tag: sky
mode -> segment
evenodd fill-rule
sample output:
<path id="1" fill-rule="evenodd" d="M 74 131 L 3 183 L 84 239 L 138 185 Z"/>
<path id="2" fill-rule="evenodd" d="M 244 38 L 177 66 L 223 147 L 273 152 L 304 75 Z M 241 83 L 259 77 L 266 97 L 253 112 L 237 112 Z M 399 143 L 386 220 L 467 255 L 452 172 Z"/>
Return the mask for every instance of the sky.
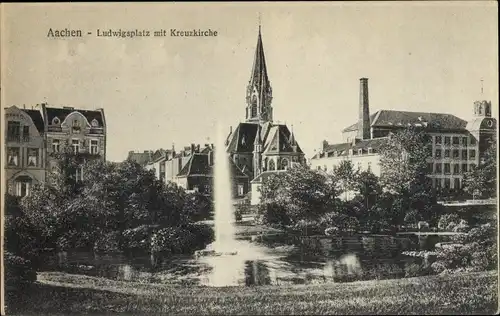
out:
<path id="1" fill-rule="evenodd" d="M 496 2 L 472 2 L 378 3 L 374 2 L 270 3 L 194 3 L 2 4 L 2 108 L 13 105 L 30 107 L 43 102 L 56 107 L 69 106 L 84 109 L 104 108 L 107 125 L 107 160 L 123 161 L 129 152 L 187 146 L 192 143 L 213 143 L 218 123 L 228 129 L 245 120 L 245 95 L 254 56 L 260 15 L 263 41 L 269 77 L 273 90 L 274 119 L 293 127 L 298 142 L 309 159 L 325 138 L 331 143 L 341 142 L 341 130 L 357 121 L 359 98 L 359 78 L 369 77 L 370 113 L 383 109 L 450 113 L 467 120 L 473 117 L 473 101 L 483 99 L 493 101 L 493 117 L 498 117 L 498 14 Z M 130 30 L 210 29 L 218 31 L 218 37 L 193 37 L 104 38 L 95 36 L 96 30 Z M 70 28 L 93 32 L 80 38 L 55 39 L 46 37 L 49 29 Z"/>

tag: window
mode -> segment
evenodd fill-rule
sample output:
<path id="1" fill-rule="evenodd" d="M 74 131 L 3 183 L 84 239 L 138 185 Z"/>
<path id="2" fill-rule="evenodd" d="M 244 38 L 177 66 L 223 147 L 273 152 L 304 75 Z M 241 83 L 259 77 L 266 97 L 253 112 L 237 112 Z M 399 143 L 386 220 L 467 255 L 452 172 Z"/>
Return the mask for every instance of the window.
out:
<path id="1" fill-rule="evenodd" d="M 17 178 L 15 184 L 16 195 L 22 197 L 29 195 L 29 193 L 31 185 L 32 180 L 28 177 L 24 176 L 20 176 L 22 177 Z"/>
<path id="2" fill-rule="evenodd" d="M 358 154 L 361 155 L 363 154 L 363 150 L 362 149 L 358 149 Z"/>
<path id="3" fill-rule="evenodd" d="M 440 159 L 442 154 L 442 153 L 441 149 L 436 149 L 435 154 L 435 158 Z"/>
<path id="4" fill-rule="evenodd" d="M 461 155 L 463 160 L 467 160 L 467 150 L 462 150 L 462 155 Z"/>
<path id="5" fill-rule="evenodd" d="M 20 149 L 18 148 L 9 148 L 8 151 L 8 155 L 7 159 L 9 167 L 10 166 L 19 166 L 20 158 Z"/>
<path id="6" fill-rule="evenodd" d="M 437 163 L 435 166 L 435 169 L 437 174 L 441 174 L 442 172 L 442 165 L 441 163 Z"/>
<path id="7" fill-rule="evenodd" d="M 77 167 L 75 171 L 75 180 L 79 182 L 79 181 L 83 181 L 83 167 L 81 166 L 79 167 Z"/>
<path id="8" fill-rule="evenodd" d="M 93 119 L 91 123 L 91 126 L 94 127 L 98 127 L 99 125 L 98 121 L 95 119 Z"/>
<path id="9" fill-rule="evenodd" d="M 238 192 L 238 196 L 243 196 L 244 194 L 244 185 L 242 184 L 238 184 L 238 188 L 237 186 Z"/>
<path id="10" fill-rule="evenodd" d="M 435 188 L 441 188 L 442 186 L 442 180 L 443 179 L 439 178 L 434 179 L 436 180 L 435 186 L 437 187 Z"/>
<path id="11" fill-rule="evenodd" d="M 289 166 L 289 164 L 288 159 L 284 158 L 281 161 L 281 169 L 287 170 Z"/>
<path id="12" fill-rule="evenodd" d="M 450 178 L 445 178 L 444 181 L 444 186 L 447 190 L 448 189 L 450 188 L 450 184 L 451 184 Z"/>
<path id="13" fill-rule="evenodd" d="M 459 174 L 460 172 L 460 165 L 458 164 L 454 164 L 453 167 L 453 173 L 455 174 Z"/>
<path id="14" fill-rule="evenodd" d="M 257 100 L 256 96 L 253 96 L 251 107 L 251 116 L 252 118 L 257 116 Z"/>
<path id="15" fill-rule="evenodd" d="M 467 163 L 463 163 L 462 166 L 462 173 L 468 172 L 467 171 Z"/>
<path id="16" fill-rule="evenodd" d="M 12 141 L 19 142 L 20 140 L 20 122 L 16 121 L 9 121 L 7 125 L 8 125 L 7 132 L 7 141 Z"/>
<path id="17" fill-rule="evenodd" d="M 80 120 L 75 120 L 77 119 L 73 120 L 73 125 L 71 126 L 75 127 L 79 127 L 80 126 L 79 121 Z"/>
<path id="18" fill-rule="evenodd" d="M 460 151 L 458 149 L 454 149 L 453 152 L 453 157 L 454 159 L 458 159 L 460 156 Z"/>
<path id="19" fill-rule="evenodd" d="M 451 141 L 450 137 L 449 136 L 445 136 L 444 141 L 445 145 L 450 145 Z"/>
<path id="20" fill-rule="evenodd" d="M 368 154 L 372 154 L 373 153 L 373 149 L 372 148 L 368 148 Z"/>
<path id="21" fill-rule="evenodd" d="M 274 171 L 275 169 L 275 164 L 274 160 L 270 160 L 269 163 L 269 169 L 270 171 Z M 320 167 L 318 166 L 318 170 L 321 170 L 319 169 Z"/>
<path id="22" fill-rule="evenodd" d="M 29 142 L 30 140 L 29 126 L 23 126 L 23 132 L 22 136 L 23 138 L 23 142 Z"/>
<path id="23" fill-rule="evenodd" d="M 74 154 L 79 153 L 80 151 L 80 147 L 79 140 L 77 139 L 73 139 L 72 142 L 72 149 Z"/>
<path id="24" fill-rule="evenodd" d="M 34 167 L 38 166 L 38 149 L 30 148 L 28 150 L 28 166 Z"/>
<path id="25" fill-rule="evenodd" d="M 446 174 L 450 174 L 450 165 L 449 163 L 445 163 L 444 166 L 444 173 Z"/>
<path id="26" fill-rule="evenodd" d="M 462 144 L 463 146 L 467 146 L 467 137 L 462 137 Z"/>
<path id="27" fill-rule="evenodd" d="M 98 142 L 98 140 L 91 140 L 90 143 L 90 153 L 95 155 L 99 153 Z"/>
<path id="28" fill-rule="evenodd" d="M 454 181 L 454 189 L 460 189 L 460 180 L 459 178 L 455 178 Z"/>
<path id="29" fill-rule="evenodd" d="M 469 158 L 471 159 L 475 159 L 476 157 L 476 151 L 474 150 L 470 150 L 469 153 Z"/>
<path id="30" fill-rule="evenodd" d="M 442 137 L 440 136 L 435 136 L 435 144 L 439 144 L 438 145 L 442 144 Z"/>
<path id="31" fill-rule="evenodd" d="M 450 158 L 450 151 L 451 150 L 447 149 L 445 151 L 444 157 L 446 158 Z"/>
<path id="32" fill-rule="evenodd" d="M 60 150 L 60 140 L 56 139 L 53 139 L 52 142 L 52 152 L 59 152 Z"/>
<path id="33" fill-rule="evenodd" d="M 452 137 L 452 144 L 455 145 L 459 145 L 460 141 L 459 137 L 454 137 L 456 136 Z"/>
<path id="34" fill-rule="evenodd" d="M 476 143 L 476 139 L 472 136 L 470 139 L 470 145 L 475 145 Z"/>
<path id="35" fill-rule="evenodd" d="M 432 163 L 428 163 L 427 166 L 427 171 L 428 173 L 432 173 L 433 172 L 433 168 L 434 164 Z"/>
<path id="36" fill-rule="evenodd" d="M 54 125 L 56 125 L 60 124 L 60 120 L 56 117 L 54 117 L 52 121 L 53 126 Z"/>
<path id="37" fill-rule="evenodd" d="M 353 155 L 353 149 L 349 149 L 349 155 Z"/>

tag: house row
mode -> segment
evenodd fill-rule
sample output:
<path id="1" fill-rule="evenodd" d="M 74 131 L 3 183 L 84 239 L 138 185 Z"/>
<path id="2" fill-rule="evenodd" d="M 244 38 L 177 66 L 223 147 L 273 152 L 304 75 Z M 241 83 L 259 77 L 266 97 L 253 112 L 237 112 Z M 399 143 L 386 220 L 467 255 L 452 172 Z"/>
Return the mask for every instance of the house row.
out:
<path id="1" fill-rule="evenodd" d="M 27 109 L 23 107 L 13 106 L 5 108 L 4 168 L 6 191 L 12 195 L 23 196 L 29 194 L 31 187 L 35 184 L 44 182 L 48 173 L 54 171 L 58 168 L 57 153 L 62 152 L 71 152 L 75 154 L 84 154 L 91 158 L 106 159 L 106 123 L 103 109 L 92 110 L 76 109 L 72 107 L 51 107 L 44 103 L 35 108 Z M 83 178 L 83 171 L 79 168 L 74 176 L 77 180 Z"/>

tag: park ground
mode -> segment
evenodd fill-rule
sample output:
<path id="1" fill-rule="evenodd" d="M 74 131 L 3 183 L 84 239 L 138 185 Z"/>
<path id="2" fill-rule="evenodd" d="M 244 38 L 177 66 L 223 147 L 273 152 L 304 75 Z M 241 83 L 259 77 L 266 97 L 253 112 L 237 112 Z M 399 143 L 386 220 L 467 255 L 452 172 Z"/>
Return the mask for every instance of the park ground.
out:
<path id="1" fill-rule="evenodd" d="M 7 292 L 7 314 L 12 315 L 40 315 L 107 314 L 111 313 L 152 315 L 157 314 L 171 314 L 194 315 L 207 314 L 218 315 L 279 314 L 283 315 L 304 314 L 431 314 L 493 314 L 497 312 L 497 296 L 498 290 L 497 271 L 472 273 L 459 273 L 400 279 L 308 285 L 209 288 L 205 287 L 179 287 L 168 285 L 138 283 L 117 281 L 101 278 L 57 272 L 43 272 L 38 274 L 37 281 L 25 290 Z"/>

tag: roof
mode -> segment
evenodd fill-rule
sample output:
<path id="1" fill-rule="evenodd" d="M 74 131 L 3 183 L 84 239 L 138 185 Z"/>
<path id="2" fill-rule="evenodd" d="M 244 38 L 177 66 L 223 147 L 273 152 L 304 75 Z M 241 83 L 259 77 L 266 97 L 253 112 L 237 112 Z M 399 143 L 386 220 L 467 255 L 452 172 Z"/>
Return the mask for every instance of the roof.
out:
<path id="1" fill-rule="evenodd" d="M 391 110 L 379 110 L 370 116 L 370 125 L 377 127 L 395 127 L 420 126 L 426 127 L 428 126 L 444 130 L 465 130 L 468 122 L 450 114 L 440 113 L 418 112 L 401 111 Z M 343 132 L 355 131 L 358 130 L 358 123 L 355 123 L 344 129 Z"/>
<path id="2" fill-rule="evenodd" d="M 47 123 L 48 121 L 50 125 L 52 121 L 56 116 L 62 123 L 68 115 L 73 112 L 78 112 L 82 114 L 87 120 L 90 124 L 95 118 L 99 124 L 99 127 L 102 127 L 104 120 L 102 112 L 99 110 L 85 110 L 67 107 L 63 108 L 58 108 L 46 107 L 47 119 Z"/>
<path id="3" fill-rule="evenodd" d="M 34 124 L 39 132 L 42 133 L 44 132 L 44 124 L 45 126 L 41 112 L 39 110 L 25 109 L 20 109 L 30 116 Z"/>
<path id="4" fill-rule="evenodd" d="M 152 151 L 138 152 L 137 153 L 132 151 L 128 154 L 127 160 L 130 160 L 135 162 L 143 166 L 144 166 L 149 162 L 151 161 L 152 157 Z"/>
<path id="5" fill-rule="evenodd" d="M 261 31 L 259 27 L 259 31 L 257 44 L 254 59 L 251 75 L 249 82 L 250 86 L 254 85 L 264 89 L 270 86 L 268 77 L 262 40 Z"/>
<path id="6" fill-rule="evenodd" d="M 257 132 L 260 131 L 260 140 L 263 146 L 263 152 L 271 153 L 274 152 L 294 152 L 293 145 L 297 146 L 296 152 L 303 153 L 302 150 L 286 125 L 282 124 L 275 124 L 267 122 L 261 125 L 259 129 L 259 123 L 240 123 L 234 131 L 229 137 L 230 141 L 227 147 L 227 151 L 233 153 L 251 153 L 254 149 L 254 143 L 256 139 Z"/>
<path id="7" fill-rule="evenodd" d="M 196 153 L 191 156 L 186 164 L 177 175 L 179 177 L 196 176 L 200 176 L 213 177 L 213 170 L 214 164 L 210 165 L 208 159 L 210 154 L 200 153 Z M 247 177 L 235 164 L 228 156 L 227 160 L 228 159 L 232 174 L 233 177 Z"/>
<path id="8" fill-rule="evenodd" d="M 381 148 L 381 146 L 387 142 L 389 138 L 387 137 L 382 137 L 380 138 L 369 139 L 363 140 L 358 140 L 355 145 L 352 142 L 346 143 L 330 144 L 325 147 L 321 153 L 317 153 L 312 159 L 324 158 L 325 154 L 329 157 L 333 157 L 335 152 L 337 152 L 336 156 L 345 156 L 349 155 L 349 151 L 351 148 L 356 155 L 360 149 L 363 150 L 363 154 L 368 153 L 369 148 L 375 151 Z"/>
<path id="9" fill-rule="evenodd" d="M 250 182 L 252 183 L 259 183 L 267 180 L 270 176 L 275 175 L 286 172 L 288 170 L 276 170 L 272 171 L 265 171 L 260 174 L 255 178 Z"/>

